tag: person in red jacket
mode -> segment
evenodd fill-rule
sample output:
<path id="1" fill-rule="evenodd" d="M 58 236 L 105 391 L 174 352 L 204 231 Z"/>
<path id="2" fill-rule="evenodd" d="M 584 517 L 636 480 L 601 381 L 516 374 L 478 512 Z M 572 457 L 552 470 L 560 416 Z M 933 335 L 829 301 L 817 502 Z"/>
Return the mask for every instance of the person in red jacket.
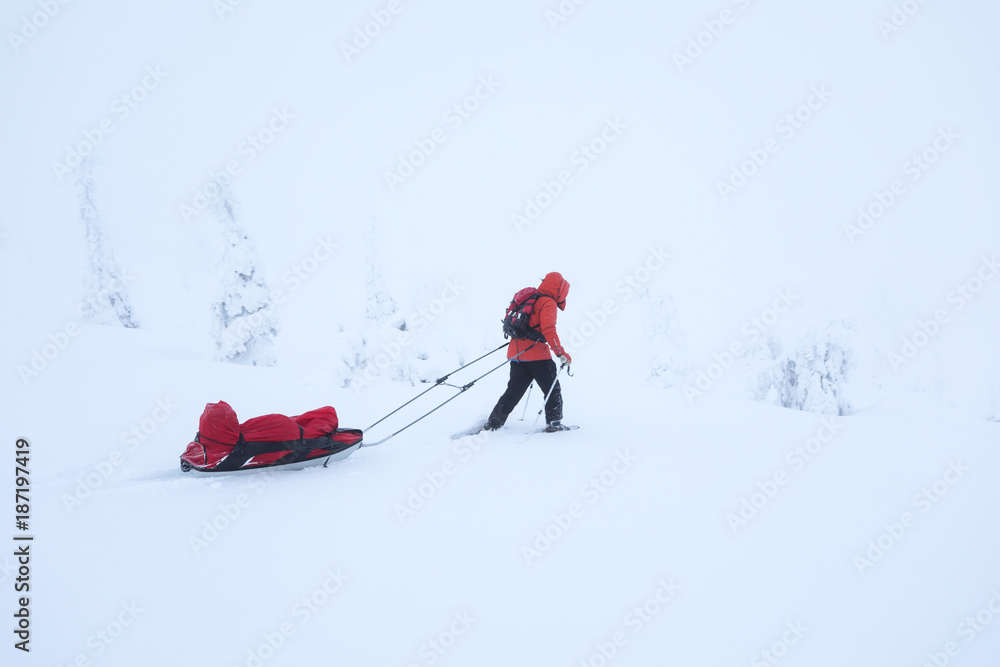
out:
<path id="1" fill-rule="evenodd" d="M 550 395 L 545 407 L 546 419 L 549 430 L 560 430 L 563 408 L 560 385 L 557 380 L 557 367 L 550 355 L 550 349 L 565 366 L 571 364 L 571 358 L 562 346 L 556 328 L 557 310 L 564 310 L 570 285 L 558 271 L 546 274 L 538 289 L 539 295 L 532 309 L 528 326 L 540 332 L 545 341 L 535 341 L 523 338 L 512 338 L 508 346 L 507 357 L 512 360 L 510 364 L 510 378 L 505 393 L 501 396 L 484 426 L 484 430 L 496 430 L 501 427 L 533 381 L 537 383 L 544 395 Z"/>

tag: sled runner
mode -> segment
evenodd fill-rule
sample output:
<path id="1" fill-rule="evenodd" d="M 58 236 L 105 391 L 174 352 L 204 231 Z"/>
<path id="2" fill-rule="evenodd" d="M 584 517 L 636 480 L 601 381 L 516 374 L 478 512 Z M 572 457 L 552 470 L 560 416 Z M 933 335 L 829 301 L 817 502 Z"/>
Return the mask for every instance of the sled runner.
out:
<path id="1" fill-rule="evenodd" d="M 235 412 L 229 404 L 221 401 L 207 405 L 200 418 L 198 432 L 180 459 L 181 471 L 202 474 L 232 473 L 268 469 L 294 469 L 321 464 L 346 458 L 361 446 L 363 435 L 360 429 L 340 429 L 335 408 L 327 406 L 293 417 L 275 414 L 261 416 L 239 423 Z"/>

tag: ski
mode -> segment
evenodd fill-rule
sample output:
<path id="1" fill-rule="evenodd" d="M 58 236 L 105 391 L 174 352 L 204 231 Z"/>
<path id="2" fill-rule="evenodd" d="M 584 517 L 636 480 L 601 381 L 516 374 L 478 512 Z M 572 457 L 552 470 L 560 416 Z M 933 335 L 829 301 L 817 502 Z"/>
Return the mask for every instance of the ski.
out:
<path id="1" fill-rule="evenodd" d="M 576 430 L 580 427 L 576 425 L 560 425 L 558 426 L 548 426 L 536 432 L 543 433 L 550 433 L 562 431 Z"/>
<path id="2" fill-rule="evenodd" d="M 484 432 L 484 426 L 480 425 L 454 434 L 450 438 L 455 440 L 474 435 Z M 534 431 L 537 433 L 550 433 L 554 432 L 575 430 L 579 429 L 579 425 L 561 425 L 558 427 L 545 427 Z"/>
<path id="3" fill-rule="evenodd" d="M 474 427 L 454 434 L 450 437 L 453 439 L 458 439 L 469 436 L 476 435 L 480 433 L 484 430 L 484 425 L 480 424 L 480 425 Z"/>

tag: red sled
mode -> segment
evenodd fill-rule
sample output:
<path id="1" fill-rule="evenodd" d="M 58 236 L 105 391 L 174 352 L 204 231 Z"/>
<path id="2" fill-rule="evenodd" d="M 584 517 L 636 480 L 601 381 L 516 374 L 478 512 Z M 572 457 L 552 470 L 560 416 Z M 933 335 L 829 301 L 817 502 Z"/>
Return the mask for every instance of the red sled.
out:
<path id="1" fill-rule="evenodd" d="M 295 469 L 336 461 L 347 457 L 361 446 L 363 435 L 360 429 L 340 429 L 335 408 L 327 406 L 294 417 L 272 414 L 249 419 L 241 424 L 231 406 L 223 401 L 206 405 L 199 422 L 199 430 L 180 459 L 181 471 L 199 474 L 232 473 L 276 468 Z"/>

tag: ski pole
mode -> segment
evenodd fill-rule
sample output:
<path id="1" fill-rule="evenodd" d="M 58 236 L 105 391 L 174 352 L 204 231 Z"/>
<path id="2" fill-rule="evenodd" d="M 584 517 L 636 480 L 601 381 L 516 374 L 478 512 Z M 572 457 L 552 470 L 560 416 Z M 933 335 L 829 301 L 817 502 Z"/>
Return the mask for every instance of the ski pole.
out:
<path id="1" fill-rule="evenodd" d="M 557 370 L 557 373 L 554 379 L 549 391 L 545 397 L 542 408 L 539 411 L 536 417 L 534 424 L 537 424 L 538 420 L 542 414 L 546 407 L 549 399 L 557 384 L 559 375 L 566 364 L 561 364 Z"/>
<path id="2" fill-rule="evenodd" d="M 522 416 L 521 421 L 524 421 L 528 404 L 530 401 L 530 393 L 534 383 L 532 382 L 529 386 L 528 393 L 525 402 L 524 410 Z"/>

